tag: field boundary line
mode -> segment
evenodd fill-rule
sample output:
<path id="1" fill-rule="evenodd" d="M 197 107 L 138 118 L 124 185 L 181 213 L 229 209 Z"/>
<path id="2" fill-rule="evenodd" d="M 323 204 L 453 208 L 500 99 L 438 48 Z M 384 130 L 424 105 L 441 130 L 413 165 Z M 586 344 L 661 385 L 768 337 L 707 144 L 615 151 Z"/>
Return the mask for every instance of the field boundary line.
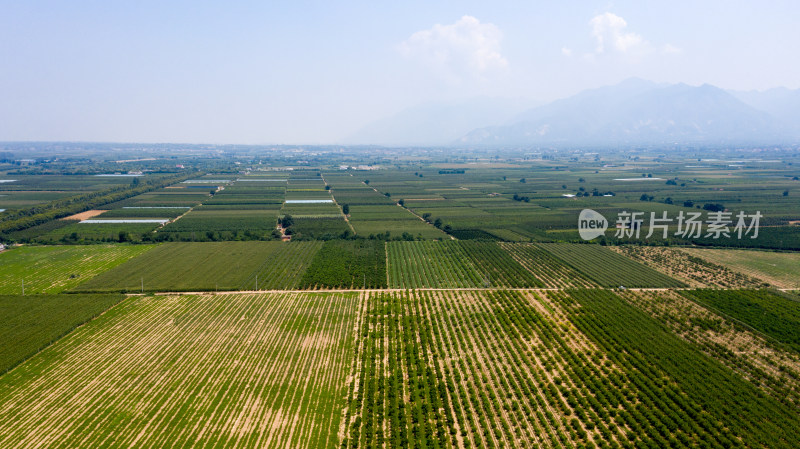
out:
<path id="1" fill-rule="evenodd" d="M 29 360 L 68 336 L 77 330 L 105 314 L 122 303 L 128 300 L 130 295 L 127 295 L 121 299 L 110 307 L 66 331 L 62 334 L 54 338 L 48 343 L 44 345 L 34 353 L 22 359 L 2 373 L 0 373 L 0 377 L 1 377 L 11 372 Z"/>

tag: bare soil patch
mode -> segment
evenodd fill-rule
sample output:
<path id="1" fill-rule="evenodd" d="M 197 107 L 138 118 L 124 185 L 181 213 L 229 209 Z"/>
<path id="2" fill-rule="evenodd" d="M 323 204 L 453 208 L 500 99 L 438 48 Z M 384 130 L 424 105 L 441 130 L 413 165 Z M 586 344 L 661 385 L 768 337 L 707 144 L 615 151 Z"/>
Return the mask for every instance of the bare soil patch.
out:
<path id="1" fill-rule="evenodd" d="M 89 210 L 83 212 L 62 218 L 62 220 L 83 220 L 90 219 L 99 215 L 103 213 L 107 212 L 107 210 Z"/>

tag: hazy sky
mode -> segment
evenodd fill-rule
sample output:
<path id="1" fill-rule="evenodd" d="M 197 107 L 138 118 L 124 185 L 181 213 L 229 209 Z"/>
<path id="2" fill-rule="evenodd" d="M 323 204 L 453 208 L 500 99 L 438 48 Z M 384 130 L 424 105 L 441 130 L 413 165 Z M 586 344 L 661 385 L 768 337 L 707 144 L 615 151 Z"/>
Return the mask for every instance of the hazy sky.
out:
<path id="1" fill-rule="evenodd" d="M 737 90 L 800 86 L 800 7 L 796 1 L 519 1 L 385 2 L 227 1 L 72 1 L 0 0 L 0 140 L 62 140 L 151 142 L 268 143 L 332 143 L 371 121 L 418 104 L 482 96 L 526 98 L 541 103 L 589 88 L 615 83 L 632 76 L 667 82 L 706 83 Z"/>

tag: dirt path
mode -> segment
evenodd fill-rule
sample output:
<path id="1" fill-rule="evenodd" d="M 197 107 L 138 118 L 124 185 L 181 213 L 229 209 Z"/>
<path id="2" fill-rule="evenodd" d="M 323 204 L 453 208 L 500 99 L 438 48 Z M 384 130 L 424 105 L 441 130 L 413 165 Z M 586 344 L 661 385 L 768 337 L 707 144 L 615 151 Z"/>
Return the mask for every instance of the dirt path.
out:
<path id="1" fill-rule="evenodd" d="M 333 192 L 332 188 L 328 190 L 328 191 L 334 203 L 338 208 L 348 226 L 353 234 L 353 236 L 357 234 L 354 228 L 349 220 L 349 216 L 345 214 L 341 206 L 337 201 Z M 325 186 L 329 186 L 329 185 L 322 174 L 320 174 Z"/>

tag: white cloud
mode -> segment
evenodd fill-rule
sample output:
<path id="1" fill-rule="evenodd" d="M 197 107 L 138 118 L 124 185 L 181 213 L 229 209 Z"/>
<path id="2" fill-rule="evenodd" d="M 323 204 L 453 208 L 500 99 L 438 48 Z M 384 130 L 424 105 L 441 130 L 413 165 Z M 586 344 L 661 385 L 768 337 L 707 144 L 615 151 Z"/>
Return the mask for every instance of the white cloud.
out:
<path id="1" fill-rule="evenodd" d="M 607 12 L 596 16 L 589 21 L 592 28 L 592 34 L 596 41 L 596 47 L 595 52 L 599 54 L 604 53 L 609 50 L 624 54 L 636 56 L 648 53 L 652 50 L 651 44 L 644 39 L 641 35 L 633 32 L 626 32 L 627 22 L 621 17 L 609 12 Z"/>
<path id="2" fill-rule="evenodd" d="M 477 18 L 465 15 L 455 23 L 447 25 L 436 24 L 430 29 L 416 32 L 398 46 L 399 51 L 407 58 L 421 61 L 430 66 L 442 76 L 452 80 L 459 80 L 465 77 L 480 78 L 489 72 L 505 69 L 509 63 L 500 52 L 501 32 L 494 24 L 480 22 Z"/>
<path id="3" fill-rule="evenodd" d="M 561 53 L 565 56 L 570 57 L 572 56 L 572 51 L 570 48 L 562 47 L 561 49 Z"/>
<path id="4" fill-rule="evenodd" d="M 661 45 L 653 45 L 641 35 L 628 29 L 628 24 L 625 19 L 611 12 L 606 12 L 593 17 L 589 22 L 592 36 L 595 41 L 595 48 L 593 52 L 585 53 L 582 58 L 587 61 L 594 61 L 603 55 L 615 54 L 630 61 L 637 61 L 651 54 L 658 53 L 665 55 L 678 55 L 682 53 L 682 49 L 668 43 Z M 568 56 L 562 48 L 562 53 Z"/>

